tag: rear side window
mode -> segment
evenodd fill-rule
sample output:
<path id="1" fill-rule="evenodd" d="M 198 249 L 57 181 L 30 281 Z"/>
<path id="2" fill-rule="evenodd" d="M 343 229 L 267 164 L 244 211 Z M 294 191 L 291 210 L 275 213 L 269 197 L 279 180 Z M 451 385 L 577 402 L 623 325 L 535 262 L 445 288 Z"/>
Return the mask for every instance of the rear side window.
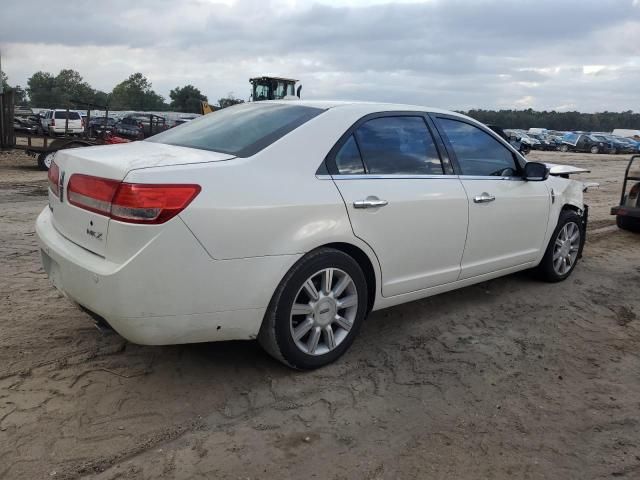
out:
<path id="1" fill-rule="evenodd" d="M 518 176 L 518 168 L 512 152 L 489 134 L 474 125 L 451 119 L 439 118 L 438 121 L 445 133 L 456 155 L 462 175 L 479 176 Z"/>
<path id="2" fill-rule="evenodd" d="M 149 138 L 147 141 L 226 153 L 241 157 L 251 156 L 279 139 L 324 111 L 323 109 L 291 104 L 275 104 L 258 102 L 230 107 L 203 116 Z"/>
<path id="3" fill-rule="evenodd" d="M 433 139 L 423 117 L 404 116 L 392 117 L 378 117 L 368 121 L 358 128 L 355 135 L 367 172 L 372 174 L 443 175 L 443 169 L 439 155 Z"/>
<path id="4" fill-rule="evenodd" d="M 335 158 L 336 166 L 340 174 L 364 174 L 365 170 L 358 147 L 352 134 L 340 149 Z"/>
<path id="5" fill-rule="evenodd" d="M 69 111 L 68 114 L 68 119 L 71 120 L 80 120 L 81 118 L 79 113 L 77 112 Z M 55 114 L 55 119 L 66 119 L 67 117 L 67 112 L 65 111 L 56 111 Z"/>

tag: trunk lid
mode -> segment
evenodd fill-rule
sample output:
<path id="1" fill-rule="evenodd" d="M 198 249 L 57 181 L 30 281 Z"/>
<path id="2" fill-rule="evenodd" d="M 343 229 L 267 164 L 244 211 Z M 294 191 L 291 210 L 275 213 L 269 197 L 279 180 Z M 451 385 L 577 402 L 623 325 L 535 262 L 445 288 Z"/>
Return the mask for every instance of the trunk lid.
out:
<path id="1" fill-rule="evenodd" d="M 49 189 L 49 205 L 52 211 L 54 227 L 68 239 L 86 249 L 101 256 L 105 256 L 110 219 L 103 215 L 88 211 L 70 204 L 67 197 L 68 182 L 73 174 L 82 174 L 122 181 L 131 170 L 148 168 L 222 161 L 235 158 L 231 155 L 149 142 L 133 142 L 128 144 L 113 145 L 68 149 L 57 152 L 55 159 L 60 171 L 61 192 L 57 196 Z"/>

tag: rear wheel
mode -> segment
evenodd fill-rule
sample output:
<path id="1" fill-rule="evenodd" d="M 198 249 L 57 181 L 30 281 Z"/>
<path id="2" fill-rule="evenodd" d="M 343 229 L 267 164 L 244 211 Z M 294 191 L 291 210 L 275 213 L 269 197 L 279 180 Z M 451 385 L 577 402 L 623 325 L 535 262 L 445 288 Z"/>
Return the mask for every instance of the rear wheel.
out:
<path id="1" fill-rule="evenodd" d="M 543 280 L 551 282 L 557 282 L 566 279 L 571 273 L 575 267 L 580 256 L 583 245 L 583 234 L 582 219 L 576 212 L 569 210 L 563 210 L 561 214 L 544 256 L 537 270 Z"/>
<path id="2" fill-rule="evenodd" d="M 640 218 L 617 215 L 616 218 L 616 223 L 619 228 L 625 230 L 633 232 L 640 233 Z"/>
<path id="3" fill-rule="evenodd" d="M 597 146 L 592 146 L 590 150 L 590 151 L 592 154 L 596 154 L 599 153 L 599 147 Z"/>
<path id="4" fill-rule="evenodd" d="M 322 248 L 310 253 L 293 266 L 279 285 L 269 305 L 258 338 L 259 342 L 268 353 L 278 360 L 294 368 L 303 369 L 313 369 L 329 364 L 341 356 L 353 342 L 367 311 L 368 300 L 365 276 L 357 262 L 347 254 L 334 249 Z"/>

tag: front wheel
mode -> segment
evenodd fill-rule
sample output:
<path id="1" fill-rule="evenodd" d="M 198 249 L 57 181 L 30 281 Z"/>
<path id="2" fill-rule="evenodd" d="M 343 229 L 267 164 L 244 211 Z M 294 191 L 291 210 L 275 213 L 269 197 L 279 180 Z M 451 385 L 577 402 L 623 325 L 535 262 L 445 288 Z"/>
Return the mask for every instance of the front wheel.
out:
<path id="1" fill-rule="evenodd" d="M 335 249 L 321 248 L 305 256 L 292 267 L 276 290 L 265 315 L 258 339 L 263 348 L 273 357 L 289 366 L 299 369 L 313 369 L 329 364 L 341 356 L 352 344 L 367 313 L 368 297 L 366 280 L 361 268 L 352 257 Z"/>
<path id="2" fill-rule="evenodd" d="M 564 153 L 567 153 L 569 151 L 569 147 L 566 145 L 561 145 L 560 147 L 560 151 Z"/>
<path id="3" fill-rule="evenodd" d="M 598 154 L 599 152 L 599 147 L 597 146 L 592 146 L 590 150 L 591 153 L 594 154 Z"/>
<path id="4" fill-rule="evenodd" d="M 560 217 L 543 258 L 537 269 L 542 279 L 549 282 L 556 282 L 564 280 L 569 276 L 575 267 L 582 252 L 584 235 L 582 219 L 575 211 L 566 210 L 561 212 Z"/>

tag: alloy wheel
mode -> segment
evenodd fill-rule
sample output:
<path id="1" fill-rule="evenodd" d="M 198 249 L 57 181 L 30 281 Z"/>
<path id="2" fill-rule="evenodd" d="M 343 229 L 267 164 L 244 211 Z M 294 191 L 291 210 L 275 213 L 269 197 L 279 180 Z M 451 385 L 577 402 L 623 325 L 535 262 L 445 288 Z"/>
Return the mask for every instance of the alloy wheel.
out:
<path id="1" fill-rule="evenodd" d="M 356 286 L 352 278 L 345 272 L 336 268 L 326 268 L 315 273 L 306 280 L 296 295 L 290 312 L 290 329 L 292 337 L 298 349 L 309 355 L 323 355 L 333 350 L 346 339 L 355 321 L 358 309 L 358 298 Z"/>
<path id="2" fill-rule="evenodd" d="M 581 235 L 579 226 L 574 222 L 568 222 L 563 227 L 558 234 L 555 241 L 553 255 L 553 268 L 558 275 L 562 276 L 568 273 L 576 262 L 580 246 Z"/>

